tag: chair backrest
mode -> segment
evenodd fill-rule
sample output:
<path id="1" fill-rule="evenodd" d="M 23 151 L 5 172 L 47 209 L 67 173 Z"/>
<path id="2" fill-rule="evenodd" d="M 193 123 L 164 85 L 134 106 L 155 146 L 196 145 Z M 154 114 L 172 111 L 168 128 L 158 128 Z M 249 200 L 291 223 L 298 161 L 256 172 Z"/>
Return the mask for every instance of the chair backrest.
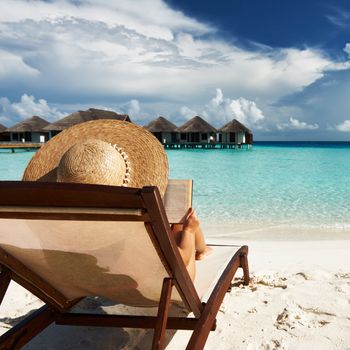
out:
<path id="1" fill-rule="evenodd" d="M 156 187 L 147 187 L 139 189 L 109 186 L 34 182 L 0 182 L 0 263 L 15 273 L 13 278 L 57 309 L 66 309 L 74 300 L 91 295 L 106 297 L 120 303 L 136 306 L 156 306 L 160 298 L 162 284 L 164 277 L 173 277 L 177 291 L 171 297 L 176 300 L 181 299 L 190 310 L 197 314 L 201 308 L 200 301 L 179 254 L 174 240 L 171 234 L 161 198 Z"/>

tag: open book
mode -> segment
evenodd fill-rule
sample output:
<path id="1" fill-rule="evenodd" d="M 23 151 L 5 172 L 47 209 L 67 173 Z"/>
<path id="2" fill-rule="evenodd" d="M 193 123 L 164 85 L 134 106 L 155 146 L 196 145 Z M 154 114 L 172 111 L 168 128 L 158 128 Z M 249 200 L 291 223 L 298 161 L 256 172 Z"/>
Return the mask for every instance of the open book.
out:
<path id="1" fill-rule="evenodd" d="M 181 220 L 186 213 L 189 208 L 192 207 L 192 200 L 193 180 L 173 180 L 169 179 L 168 184 L 165 195 L 163 200 L 166 213 L 168 217 L 169 223 L 181 223 Z"/>

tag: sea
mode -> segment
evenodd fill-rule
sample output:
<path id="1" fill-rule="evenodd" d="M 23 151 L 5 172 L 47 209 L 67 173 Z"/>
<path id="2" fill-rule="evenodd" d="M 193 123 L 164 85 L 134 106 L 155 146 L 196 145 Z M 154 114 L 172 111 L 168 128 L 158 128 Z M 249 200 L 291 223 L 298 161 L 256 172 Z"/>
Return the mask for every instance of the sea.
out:
<path id="1" fill-rule="evenodd" d="M 170 178 L 179 179 L 194 179 L 193 205 L 203 223 L 216 225 L 234 225 L 238 227 L 267 227 L 271 226 L 296 227 L 337 231 L 350 231 L 350 142 L 256 142 L 251 149 L 181 149 L 167 150 L 170 174 Z M 20 180 L 24 170 L 30 159 L 34 155 L 34 151 L 17 151 L 13 153 L 0 149 L 0 180 Z"/>

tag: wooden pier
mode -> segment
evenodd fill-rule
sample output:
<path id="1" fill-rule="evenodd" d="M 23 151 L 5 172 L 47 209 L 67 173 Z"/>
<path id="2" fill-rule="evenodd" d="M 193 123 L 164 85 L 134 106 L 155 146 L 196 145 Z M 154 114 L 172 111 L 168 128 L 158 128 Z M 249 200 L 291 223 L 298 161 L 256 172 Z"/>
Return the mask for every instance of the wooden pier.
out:
<path id="1" fill-rule="evenodd" d="M 164 148 L 169 149 L 250 149 L 252 146 L 252 144 L 243 144 L 223 143 L 216 142 L 212 143 L 167 143 L 163 144 Z M 16 150 L 21 151 L 31 151 L 39 149 L 43 144 L 39 143 L 0 143 L 0 150 L 3 149 L 9 150 L 11 153 L 15 153 Z"/>
<path id="2" fill-rule="evenodd" d="M 167 143 L 163 144 L 164 148 L 171 149 L 223 149 L 249 149 L 253 146 L 250 144 L 242 144 L 226 143 L 214 142 L 212 143 Z"/>
<path id="3" fill-rule="evenodd" d="M 16 150 L 27 151 L 31 151 L 39 149 L 42 145 L 41 143 L 0 143 L 0 150 L 5 149 L 5 150 L 9 150 L 11 153 L 15 153 Z"/>

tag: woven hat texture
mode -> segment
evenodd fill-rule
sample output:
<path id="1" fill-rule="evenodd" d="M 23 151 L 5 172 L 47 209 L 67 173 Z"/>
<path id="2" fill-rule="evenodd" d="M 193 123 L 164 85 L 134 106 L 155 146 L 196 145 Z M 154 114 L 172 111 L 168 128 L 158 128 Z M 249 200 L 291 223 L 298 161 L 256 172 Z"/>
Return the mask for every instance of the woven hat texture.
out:
<path id="1" fill-rule="evenodd" d="M 130 180 L 127 187 L 157 186 L 162 196 L 164 195 L 167 185 L 168 179 L 168 163 L 166 154 L 162 145 L 152 134 L 143 128 L 129 122 L 114 120 L 96 120 L 75 125 L 63 131 L 44 144 L 34 156 L 29 163 L 24 173 L 23 178 L 24 181 L 34 181 L 57 182 L 57 169 L 60 162 L 65 153 L 76 144 L 92 140 L 90 139 L 103 141 L 114 146 L 127 155 L 128 163 L 131 168 L 130 173 Z"/>
<path id="2" fill-rule="evenodd" d="M 122 155 L 126 153 L 119 151 L 109 143 L 95 139 L 91 139 L 86 141 L 75 144 L 63 155 L 58 166 L 57 173 L 57 182 L 67 182 L 110 185 L 115 185 L 119 186 L 126 185 L 126 180 L 129 180 L 130 174 L 126 166 L 127 164 Z"/>

